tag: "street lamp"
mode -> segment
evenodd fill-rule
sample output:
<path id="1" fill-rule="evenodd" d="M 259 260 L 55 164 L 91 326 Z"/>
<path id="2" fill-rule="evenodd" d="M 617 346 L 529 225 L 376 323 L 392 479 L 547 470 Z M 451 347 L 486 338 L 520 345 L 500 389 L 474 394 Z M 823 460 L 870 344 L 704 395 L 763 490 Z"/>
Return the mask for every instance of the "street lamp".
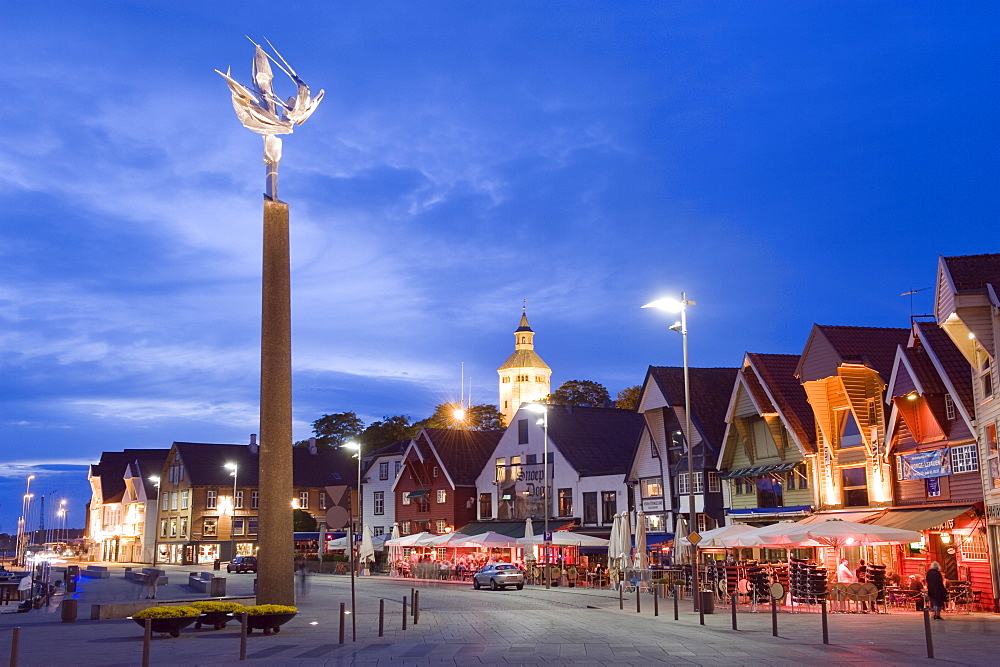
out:
<path id="1" fill-rule="evenodd" d="M 153 545 L 154 549 L 153 553 L 152 564 L 154 568 L 157 563 L 158 553 L 158 547 L 157 540 L 159 528 L 159 513 L 162 503 L 160 496 L 160 477 L 157 475 L 150 475 L 147 479 L 153 483 L 157 491 L 155 501 L 157 510 L 156 515 L 157 519 L 156 524 L 152 527 L 154 538 Z"/>
<path id="2" fill-rule="evenodd" d="M 234 462 L 227 462 L 224 466 L 224 468 L 232 471 L 230 475 L 234 478 L 233 487 L 231 525 L 231 559 L 236 556 L 235 520 L 236 508 L 236 498 L 238 474 L 238 464 Z"/>
<path id="3" fill-rule="evenodd" d="M 686 321 L 687 306 L 696 305 L 695 301 L 687 300 L 685 292 L 681 292 L 680 299 L 662 298 L 642 306 L 642 308 L 653 308 L 673 313 L 680 313 L 680 321 L 671 326 L 671 330 L 678 331 L 682 336 L 685 424 L 684 439 L 687 446 L 688 472 L 689 524 L 688 534 L 695 532 L 697 525 L 697 517 L 694 488 L 694 469 L 693 446 L 691 434 L 691 410 L 688 353 L 688 331 Z M 695 605 L 699 608 L 702 624 L 704 624 L 704 610 L 699 598 L 699 584 L 697 554 L 697 546 L 693 544 L 692 553 L 693 596 Z"/>
<path id="4" fill-rule="evenodd" d="M 349 540 L 348 545 L 350 552 L 351 576 L 351 611 L 352 633 L 352 641 L 356 641 L 356 620 L 355 571 L 356 566 L 355 551 L 355 540 L 353 530 L 353 520 L 349 520 L 348 533 Z M 362 450 L 361 443 L 355 440 L 351 440 L 341 444 L 340 448 L 351 450 L 356 450 L 356 456 L 358 460 L 357 494 L 358 498 L 358 517 L 363 529 L 362 500 L 361 465 Z"/>
<path id="5" fill-rule="evenodd" d="M 30 494 L 30 484 L 36 475 L 28 475 L 26 483 L 26 491 L 23 497 L 22 504 L 22 515 L 19 530 L 18 548 L 15 555 L 17 560 L 22 566 L 24 563 L 24 555 L 27 549 L 29 517 L 31 497 L 32 499 L 34 494 Z"/>
<path id="6" fill-rule="evenodd" d="M 549 519 L 550 511 L 549 502 L 548 441 L 548 415 L 549 409 L 546 404 L 530 403 L 523 406 L 526 410 L 541 415 L 536 423 L 543 426 L 543 498 L 544 504 L 543 531 L 543 542 L 545 550 L 546 584 L 548 590 L 551 586 L 550 541 L 549 528 Z"/>

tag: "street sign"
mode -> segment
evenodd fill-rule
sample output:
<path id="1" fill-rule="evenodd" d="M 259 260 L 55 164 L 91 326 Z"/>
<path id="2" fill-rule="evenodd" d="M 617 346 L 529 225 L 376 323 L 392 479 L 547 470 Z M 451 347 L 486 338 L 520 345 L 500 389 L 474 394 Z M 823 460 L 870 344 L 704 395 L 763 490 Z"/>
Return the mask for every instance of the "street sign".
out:
<path id="1" fill-rule="evenodd" d="M 551 542 L 553 534 L 552 531 L 543 531 L 543 541 L 547 542 Z"/>
<path id="2" fill-rule="evenodd" d="M 360 533 L 356 533 L 355 535 L 354 533 L 354 543 L 358 543 L 362 542 L 362 536 Z"/>
<path id="3" fill-rule="evenodd" d="M 696 532 L 692 532 L 686 537 L 691 544 L 696 546 L 702 539 L 700 535 Z"/>

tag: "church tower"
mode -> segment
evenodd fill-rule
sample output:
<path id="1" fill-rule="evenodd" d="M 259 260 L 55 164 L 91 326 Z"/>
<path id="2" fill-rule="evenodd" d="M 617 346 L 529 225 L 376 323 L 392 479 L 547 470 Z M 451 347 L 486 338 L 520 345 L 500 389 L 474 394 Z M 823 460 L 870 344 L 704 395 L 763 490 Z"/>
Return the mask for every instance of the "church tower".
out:
<path id="1" fill-rule="evenodd" d="M 519 326 L 514 333 L 515 339 L 515 350 L 507 360 L 498 368 L 499 380 L 499 401 L 498 405 L 507 425 L 522 403 L 540 400 L 551 393 L 550 386 L 551 369 L 534 350 L 533 331 L 529 325 L 525 309 L 522 307 L 522 315 Z"/>

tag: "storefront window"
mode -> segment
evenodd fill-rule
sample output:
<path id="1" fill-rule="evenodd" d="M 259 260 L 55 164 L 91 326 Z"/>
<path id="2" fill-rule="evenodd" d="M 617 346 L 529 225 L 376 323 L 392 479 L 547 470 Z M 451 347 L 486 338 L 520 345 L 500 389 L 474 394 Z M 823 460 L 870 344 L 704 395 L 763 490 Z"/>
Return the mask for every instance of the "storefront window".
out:
<path id="1" fill-rule="evenodd" d="M 197 561 L 199 564 L 212 563 L 219 558 L 219 545 L 217 544 L 198 545 L 198 557 Z"/>
<path id="2" fill-rule="evenodd" d="M 208 537 L 213 537 L 217 535 L 217 518 L 205 518 L 203 524 L 203 536 Z"/>
<path id="3" fill-rule="evenodd" d="M 869 506 L 869 501 L 867 483 L 867 472 L 864 466 L 851 468 L 845 468 L 841 470 L 841 476 L 843 492 L 843 503 L 845 507 Z"/>
<path id="4" fill-rule="evenodd" d="M 572 488 L 563 488 L 558 490 L 558 515 L 564 517 L 573 515 Z"/>

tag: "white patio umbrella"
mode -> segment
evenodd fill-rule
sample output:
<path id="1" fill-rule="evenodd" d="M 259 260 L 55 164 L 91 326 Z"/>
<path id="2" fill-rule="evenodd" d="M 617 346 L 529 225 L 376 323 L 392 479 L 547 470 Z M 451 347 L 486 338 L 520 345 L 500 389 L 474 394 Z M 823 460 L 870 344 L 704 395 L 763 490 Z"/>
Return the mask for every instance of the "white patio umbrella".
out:
<path id="1" fill-rule="evenodd" d="M 553 532 L 551 545 L 558 546 L 608 547 L 611 542 L 602 538 L 595 537 L 563 530 Z M 515 541 L 523 545 L 539 545 L 544 544 L 543 536 L 534 536 L 530 538 L 521 538 Z"/>
<path id="2" fill-rule="evenodd" d="M 636 553 L 634 561 L 636 569 L 648 569 L 648 557 L 646 551 L 646 539 L 645 516 L 641 510 L 636 513 L 636 522 L 635 545 Z"/>
<path id="3" fill-rule="evenodd" d="M 768 525 L 739 533 L 716 537 L 715 541 L 721 546 L 728 548 L 773 546 L 778 547 L 793 546 L 776 535 L 786 533 L 800 524 L 793 522 L 787 521 Z M 815 546 L 815 543 L 807 542 L 803 546 Z"/>
<path id="4" fill-rule="evenodd" d="M 428 546 L 429 541 L 438 536 L 425 532 L 421 532 L 386 541 L 386 545 L 392 547 L 397 546 L 401 547 L 406 546 Z"/>
<path id="5" fill-rule="evenodd" d="M 467 537 L 467 543 L 471 546 L 497 547 L 502 548 L 519 546 L 521 542 L 516 538 L 491 531 L 484 533 Z"/>
<path id="6" fill-rule="evenodd" d="M 471 539 L 470 536 L 459 532 L 452 532 L 434 536 L 428 539 L 424 546 L 447 547 L 459 546 L 465 542 Z"/>
<path id="7" fill-rule="evenodd" d="M 730 545 L 724 542 L 725 538 L 735 537 L 749 532 L 753 532 L 755 528 L 746 524 L 741 524 L 737 523 L 724 526 L 701 533 L 702 540 L 697 544 L 701 548 L 707 548 L 730 547 Z M 686 536 L 681 540 L 686 544 L 690 544 Z"/>
<path id="8" fill-rule="evenodd" d="M 364 564 L 375 560 L 375 556 L 371 528 L 368 524 L 364 524 L 362 532 L 362 537 L 360 545 L 358 558 L 360 563 Z"/>
<path id="9" fill-rule="evenodd" d="M 787 540 L 790 545 L 800 544 L 811 539 L 825 546 L 838 548 L 848 546 L 918 542 L 923 538 L 919 532 L 837 519 L 832 519 L 824 522 L 809 524 L 796 524 L 785 532 L 773 534 L 772 539 Z"/>

